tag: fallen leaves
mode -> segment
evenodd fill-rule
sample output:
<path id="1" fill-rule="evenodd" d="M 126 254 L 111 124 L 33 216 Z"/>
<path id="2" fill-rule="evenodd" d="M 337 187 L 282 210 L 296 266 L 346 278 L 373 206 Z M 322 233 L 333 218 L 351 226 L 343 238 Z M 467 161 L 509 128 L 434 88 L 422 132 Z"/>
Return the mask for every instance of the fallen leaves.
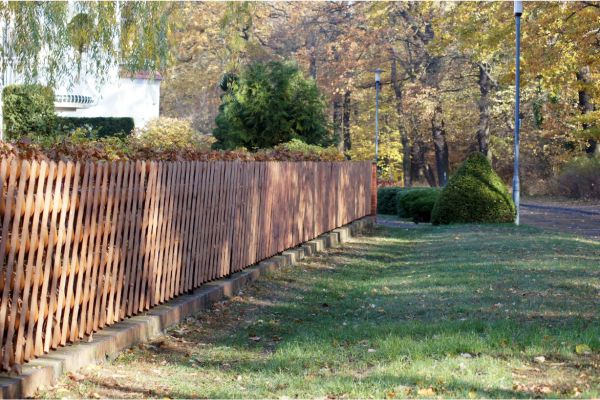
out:
<path id="1" fill-rule="evenodd" d="M 536 385 L 527 385 L 519 383 L 514 385 L 513 386 L 513 390 L 517 392 L 523 392 L 537 394 L 543 394 L 545 395 L 553 392 L 552 388 L 548 385 L 544 384 Z"/>
<path id="2" fill-rule="evenodd" d="M 79 382 L 85 379 L 86 378 L 84 375 L 74 372 L 69 372 L 68 375 L 69 379 L 70 379 L 75 382 Z"/>
<path id="3" fill-rule="evenodd" d="M 418 395 L 420 396 L 424 396 L 431 397 L 436 395 L 436 389 L 432 387 L 429 387 L 425 388 L 419 388 L 417 392 Z"/>
<path id="4" fill-rule="evenodd" d="M 575 352 L 580 355 L 587 355 L 591 354 L 591 349 L 588 345 L 584 344 L 577 344 L 575 348 Z"/>

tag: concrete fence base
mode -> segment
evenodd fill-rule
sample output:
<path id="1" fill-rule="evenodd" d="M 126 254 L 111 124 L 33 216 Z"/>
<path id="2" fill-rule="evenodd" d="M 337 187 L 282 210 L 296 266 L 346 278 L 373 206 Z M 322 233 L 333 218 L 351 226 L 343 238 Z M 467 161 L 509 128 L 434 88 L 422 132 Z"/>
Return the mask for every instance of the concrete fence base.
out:
<path id="1" fill-rule="evenodd" d="M 285 266 L 293 264 L 306 257 L 348 241 L 352 237 L 373 226 L 374 217 L 368 216 L 324 234 L 297 247 L 284 252 L 234 274 L 227 278 L 207 283 L 190 293 L 178 297 L 164 304 L 153 308 L 144 314 L 132 317 L 96 332 L 89 340 L 66 346 L 31 361 L 23 366 L 22 371 L 12 374 L 0 374 L 0 399 L 31 397 L 40 389 L 53 385 L 65 373 L 74 372 L 87 365 L 99 364 L 115 357 L 124 350 L 162 335 L 165 329 L 182 321 L 186 318 L 210 307 L 213 303 L 234 295 L 247 283 L 255 280 L 264 274 Z"/>

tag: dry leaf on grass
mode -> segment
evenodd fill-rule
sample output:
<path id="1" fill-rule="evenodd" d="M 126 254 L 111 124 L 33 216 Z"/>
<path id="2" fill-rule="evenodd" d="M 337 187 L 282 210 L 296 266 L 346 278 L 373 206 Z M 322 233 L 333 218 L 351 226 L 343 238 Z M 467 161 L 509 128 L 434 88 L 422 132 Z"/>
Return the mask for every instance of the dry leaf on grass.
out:
<path id="1" fill-rule="evenodd" d="M 418 391 L 418 395 L 423 396 L 433 396 L 436 394 L 436 390 L 434 388 L 430 387 L 426 388 L 420 388 Z"/>

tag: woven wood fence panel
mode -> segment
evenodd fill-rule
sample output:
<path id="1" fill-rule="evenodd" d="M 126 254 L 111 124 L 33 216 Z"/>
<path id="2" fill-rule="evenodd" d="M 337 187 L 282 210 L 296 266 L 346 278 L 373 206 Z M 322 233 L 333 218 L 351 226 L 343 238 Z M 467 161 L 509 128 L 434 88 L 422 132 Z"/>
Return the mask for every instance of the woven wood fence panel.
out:
<path id="1" fill-rule="evenodd" d="M 8 369 L 67 343 L 76 341 L 100 329 L 196 288 L 209 281 L 223 277 L 371 213 L 372 168 L 369 162 L 116 162 L 64 163 L 11 160 L 0 160 L 0 294 L 0 336 L 2 369 Z"/>

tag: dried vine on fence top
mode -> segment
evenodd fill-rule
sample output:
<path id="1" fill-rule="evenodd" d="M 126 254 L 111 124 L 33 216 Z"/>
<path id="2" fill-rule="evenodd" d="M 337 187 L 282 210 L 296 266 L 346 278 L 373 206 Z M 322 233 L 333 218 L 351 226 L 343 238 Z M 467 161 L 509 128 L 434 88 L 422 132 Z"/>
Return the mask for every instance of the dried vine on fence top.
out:
<path id="1" fill-rule="evenodd" d="M 126 143 L 108 139 L 104 140 L 79 142 L 75 143 L 68 140 L 61 141 L 44 147 L 26 140 L 22 140 L 14 143 L 0 142 L 0 157 L 15 157 L 20 159 L 45 161 L 126 161 L 149 160 L 174 161 L 342 161 L 346 158 L 334 148 L 323 149 L 320 153 L 313 153 L 286 149 L 282 146 L 278 146 L 272 149 L 262 150 L 251 152 L 244 150 L 220 151 L 191 147 L 185 148 L 160 148 L 150 147 L 135 143 Z"/>

